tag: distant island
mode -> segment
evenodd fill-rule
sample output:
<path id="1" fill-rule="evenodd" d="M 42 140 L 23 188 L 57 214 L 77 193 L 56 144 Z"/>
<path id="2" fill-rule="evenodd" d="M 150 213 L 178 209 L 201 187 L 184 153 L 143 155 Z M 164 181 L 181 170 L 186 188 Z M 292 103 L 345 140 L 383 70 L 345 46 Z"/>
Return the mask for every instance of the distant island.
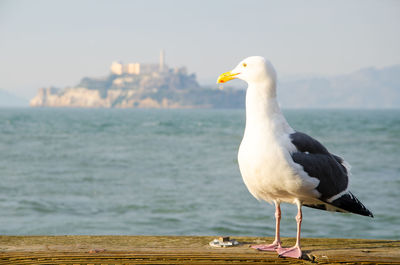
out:
<path id="1" fill-rule="evenodd" d="M 68 107 L 91 108 L 243 108 L 245 104 L 245 90 L 227 87 L 219 88 L 215 85 L 207 87 L 200 86 L 194 73 L 189 74 L 186 67 L 176 68 L 171 68 L 166 65 L 164 52 L 161 50 L 159 63 L 155 64 L 133 63 L 124 64 L 120 62 L 115 62 L 111 64 L 109 76 L 99 78 L 84 77 L 77 86 L 60 89 L 54 87 L 40 88 L 37 94 L 30 102 L 30 106 L 37 107 Z M 298 78 L 290 80 L 278 78 L 278 98 L 282 108 L 400 108 L 400 65 L 394 65 L 379 69 L 373 67 L 361 69 L 349 74 L 327 77 L 323 76 Z"/>
<path id="2" fill-rule="evenodd" d="M 228 88 L 222 89 L 205 87 L 201 87 L 197 82 L 195 73 L 189 74 L 186 67 L 176 68 L 170 68 L 165 63 L 165 56 L 164 51 L 160 51 L 160 60 L 158 64 L 129 63 L 113 62 L 110 68 L 110 74 L 102 78 L 92 78 L 84 77 L 77 86 L 60 89 L 54 87 L 40 88 L 36 96 L 30 102 L 30 106 L 35 107 L 72 107 L 95 108 L 221 108 L 244 107 L 244 91 Z"/>

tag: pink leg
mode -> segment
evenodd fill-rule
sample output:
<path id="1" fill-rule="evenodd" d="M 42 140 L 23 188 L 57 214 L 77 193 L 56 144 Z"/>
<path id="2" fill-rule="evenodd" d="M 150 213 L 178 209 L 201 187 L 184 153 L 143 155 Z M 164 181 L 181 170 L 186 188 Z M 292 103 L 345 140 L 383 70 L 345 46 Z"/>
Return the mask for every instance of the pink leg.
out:
<path id="1" fill-rule="evenodd" d="M 277 251 L 280 257 L 302 258 L 302 252 L 300 248 L 300 236 L 301 228 L 302 216 L 301 205 L 300 201 L 297 201 L 296 203 L 298 207 L 298 213 L 296 217 L 297 227 L 297 231 L 296 242 L 295 246 L 294 246 L 290 248 L 281 248 L 277 249 Z"/>
<path id="2" fill-rule="evenodd" d="M 272 244 L 264 245 L 258 245 L 250 246 L 253 248 L 264 251 L 275 251 L 279 248 L 281 248 L 280 232 L 280 228 L 281 212 L 280 205 L 279 203 L 275 201 L 275 205 L 276 211 L 275 210 L 276 228 L 275 239 Z"/>

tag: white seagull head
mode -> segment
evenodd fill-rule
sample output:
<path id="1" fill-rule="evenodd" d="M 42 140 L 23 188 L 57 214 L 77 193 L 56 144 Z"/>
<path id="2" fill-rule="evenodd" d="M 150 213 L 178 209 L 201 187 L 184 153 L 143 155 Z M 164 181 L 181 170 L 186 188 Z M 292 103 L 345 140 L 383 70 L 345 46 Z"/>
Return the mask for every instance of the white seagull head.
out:
<path id="1" fill-rule="evenodd" d="M 264 58 L 260 56 L 252 56 L 243 60 L 232 70 L 228 72 L 221 74 L 218 79 L 216 83 L 224 83 L 230 80 L 235 79 L 240 79 L 246 81 L 249 85 L 253 83 L 260 83 L 265 82 L 272 83 L 276 84 L 276 73 L 274 68 L 270 62 Z"/>

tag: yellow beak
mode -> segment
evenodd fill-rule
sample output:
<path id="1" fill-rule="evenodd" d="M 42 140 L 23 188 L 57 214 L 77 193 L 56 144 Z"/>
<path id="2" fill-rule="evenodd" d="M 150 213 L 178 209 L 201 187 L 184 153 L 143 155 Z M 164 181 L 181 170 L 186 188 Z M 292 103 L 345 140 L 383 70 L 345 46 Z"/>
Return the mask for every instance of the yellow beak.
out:
<path id="1" fill-rule="evenodd" d="M 231 73 L 231 71 L 224 73 L 219 76 L 217 82 L 218 83 L 223 83 L 236 78 L 238 77 L 234 77 L 240 73 Z"/>

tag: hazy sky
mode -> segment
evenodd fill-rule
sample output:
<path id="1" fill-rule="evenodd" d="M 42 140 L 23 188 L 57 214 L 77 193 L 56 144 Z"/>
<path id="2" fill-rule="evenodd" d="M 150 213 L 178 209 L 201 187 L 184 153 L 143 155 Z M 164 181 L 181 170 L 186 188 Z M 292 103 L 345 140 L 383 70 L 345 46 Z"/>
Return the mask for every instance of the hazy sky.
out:
<path id="1" fill-rule="evenodd" d="M 98 77 L 107 75 L 112 61 L 119 60 L 126 62 L 158 62 L 159 49 L 165 48 L 167 64 L 171 66 L 187 66 L 190 72 L 195 72 L 200 82 L 211 82 L 221 73 L 231 69 L 243 58 L 253 55 L 261 55 L 270 59 L 277 69 L 279 76 L 310 73 L 332 75 L 346 73 L 368 66 L 381 67 L 400 63 L 400 1 L 347 1 L 236 1 L 232 0 L 224 1 L 154 1 L 150 0 L 142 1 L 40 1 L 0 0 L 0 87 L 26 98 L 32 97 L 39 87 L 52 85 L 60 87 L 76 85 L 83 76 Z"/>

